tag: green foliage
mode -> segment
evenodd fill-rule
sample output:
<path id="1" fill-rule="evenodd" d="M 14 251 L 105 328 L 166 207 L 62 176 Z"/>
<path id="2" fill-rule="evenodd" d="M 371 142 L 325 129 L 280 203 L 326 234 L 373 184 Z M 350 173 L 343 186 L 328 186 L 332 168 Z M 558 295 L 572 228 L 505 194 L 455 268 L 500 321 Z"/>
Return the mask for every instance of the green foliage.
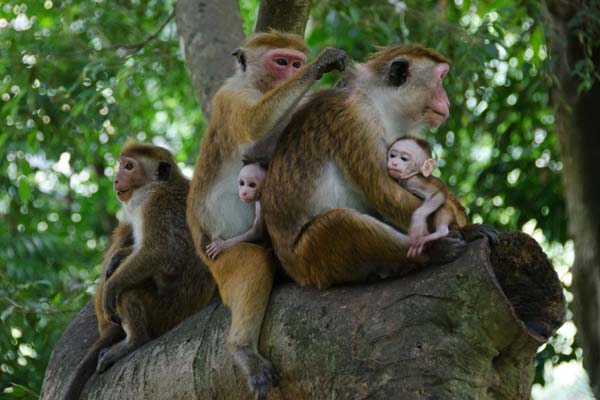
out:
<path id="1" fill-rule="evenodd" d="M 179 49 L 171 1 L 47 1 L 0 1 L 0 177 L 0 213 L 4 229 L 0 229 L 0 264 L 7 267 L 0 269 L 0 393 L 10 386 L 9 392 L 0 396 L 31 399 L 40 389 L 44 370 L 52 349 L 69 321 L 89 298 L 97 278 L 108 235 L 114 226 L 118 204 L 110 186 L 120 146 L 128 136 L 168 146 L 175 151 L 178 161 L 190 166 L 194 162 L 203 121 L 194 99 L 190 82 Z"/>
<path id="2" fill-rule="evenodd" d="M 0 213 L 5 229 L 0 229 L 0 278 L 0 394 L 14 398 L 37 398 L 49 354 L 62 332 L 93 291 L 118 206 L 110 185 L 120 146 L 128 136 L 171 147 L 181 165 L 193 166 L 204 124 L 179 49 L 171 1 L 145 0 L 45 0 L 25 2 L 0 0 Z M 315 55 L 324 45 L 345 48 L 353 59 L 362 60 L 378 44 L 420 42 L 451 57 L 453 67 L 445 83 L 452 103 L 451 116 L 441 128 L 428 135 L 439 162 L 439 173 L 466 205 L 473 221 L 490 223 L 510 231 L 535 222 L 543 238 L 560 247 L 567 241 L 565 212 L 559 177 L 562 165 L 558 159 L 554 117 L 548 105 L 547 48 L 539 2 L 453 0 L 449 1 L 330 0 L 315 2 L 306 38 Z M 258 0 L 240 0 L 245 33 L 252 32 L 258 9 Z M 560 361 L 575 356 L 551 342 L 538 356 L 540 369 L 545 360 Z M 573 29 L 582 29 L 599 20 L 598 12 L 583 9 L 573 20 Z M 584 85 L 598 75 L 584 58 L 575 68 Z M 582 40 L 590 44 L 599 37 L 583 29 Z M 331 85 L 340 75 L 329 74 L 321 85 Z"/>

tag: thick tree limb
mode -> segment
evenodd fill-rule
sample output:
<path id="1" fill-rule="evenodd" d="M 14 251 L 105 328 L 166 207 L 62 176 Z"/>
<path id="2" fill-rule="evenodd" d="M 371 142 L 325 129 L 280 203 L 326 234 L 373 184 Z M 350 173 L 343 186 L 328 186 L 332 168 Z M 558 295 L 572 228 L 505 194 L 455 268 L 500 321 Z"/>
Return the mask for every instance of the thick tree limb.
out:
<path id="1" fill-rule="evenodd" d="M 591 171 L 596 170 L 600 152 L 600 136 L 598 130 L 600 119 L 598 108 L 600 101 L 600 83 L 597 79 L 589 90 L 578 93 L 579 78 L 573 73 L 577 63 L 586 60 L 586 50 L 597 74 L 600 69 L 600 47 L 597 40 L 600 30 L 600 25 L 597 21 L 598 13 L 598 3 L 587 1 L 568 2 L 556 0 L 546 0 L 545 9 L 550 28 L 549 47 L 555 79 L 551 94 L 551 100 L 554 105 L 561 157 L 564 166 L 562 175 L 567 208 L 570 232 L 574 238 L 575 257 L 572 288 L 574 296 L 573 308 L 580 341 L 584 350 L 584 365 L 588 372 L 592 389 L 596 397 L 600 398 L 600 311 L 600 210 L 600 188 L 597 177 Z M 588 48 L 582 44 L 578 31 L 586 31 L 596 42 Z M 577 12 L 584 13 L 577 23 L 573 24 Z"/>
<path id="2" fill-rule="evenodd" d="M 210 114 L 210 102 L 214 94 L 226 78 L 234 73 L 235 59 L 231 54 L 243 40 L 242 22 L 239 11 L 239 2 L 235 0 L 221 0 L 217 1 L 205 0 L 178 0 L 176 4 L 176 15 L 177 27 L 195 95 L 204 114 L 207 118 Z"/>
<path id="3" fill-rule="evenodd" d="M 311 6 L 311 0 L 262 0 L 260 4 L 258 17 L 256 27 L 256 32 L 264 32 L 273 29 L 285 32 L 294 33 L 304 36 L 306 25 L 309 17 Z"/>
<path id="4" fill-rule="evenodd" d="M 503 235 L 496 251 L 490 256 L 486 241 L 474 242 L 459 260 L 445 266 L 429 267 L 403 278 L 362 285 L 347 286 L 321 291 L 288 283 L 278 286 L 272 295 L 261 336 L 261 352 L 271 359 L 281 374 L 280 387 L 274 390 L 269 399 L 372 398 L 376 399 L 465 398 L 528 399 L 534 371 L 533 364 L 537 347 L 562 324 L 565 308 L 561 285 L 549 262 L 533 239 L 519 233 Z M 158 400 L 189 399 L 249 399 L 242 373 L 235 368 L 224 346 L 229 319 L 227 310 L 219 303 L 214 303 L 169 333 L 145 345 L 116 364 L 105 373 L 91 378 L 83 399 L 149 399 Z M 69 374 L 97 336 L 93 309 L 88 305 L 71 324 L 56 347 L 45 376 L 42 399 L 58 399 Z"/>

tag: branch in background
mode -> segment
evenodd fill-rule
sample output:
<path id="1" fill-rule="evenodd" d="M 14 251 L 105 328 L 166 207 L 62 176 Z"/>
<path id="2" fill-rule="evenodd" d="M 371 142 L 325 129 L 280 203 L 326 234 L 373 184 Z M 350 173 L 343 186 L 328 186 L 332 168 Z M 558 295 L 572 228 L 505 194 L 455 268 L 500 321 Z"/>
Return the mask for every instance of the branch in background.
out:
<path id="1" fill-rule="evenodd" d="M 311 4 L 312 0 L 261 0 L 256 27 L 256 32 L 264 32 L 270 29 L 298 34 L 304 36 L 306 25 L 310 14 Z"/>
<path id="2" fill-rule="evenodd" d="M 210 113 L 210 100 L 226 78 L 233 74 L 235 62 L 231 54 L 243 40 L 244 36 L 238 0 L 207 1 L 188 0 L 179 0 L 176 5 L 176 16 L 177 28 L 181 43 L 182 50 L 191 79 L 195 96 L 207 120 Z"/>

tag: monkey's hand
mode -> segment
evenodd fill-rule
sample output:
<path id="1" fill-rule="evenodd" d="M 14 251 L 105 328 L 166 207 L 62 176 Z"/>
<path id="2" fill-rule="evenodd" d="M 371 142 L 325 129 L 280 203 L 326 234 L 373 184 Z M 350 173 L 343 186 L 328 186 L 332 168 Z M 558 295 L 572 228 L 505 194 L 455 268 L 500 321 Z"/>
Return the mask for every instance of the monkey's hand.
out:
<path id="1" fill-rule="evenodd" d="M 116 325 L 120 325 L 121 321 L 118 315 L 116 310 L 117 300 L 119 294 L 114 285 L 110 283 L 113 282 L 109 280 L 104 287 L 103 300 L 103 305 L 102 303 L 105 318 L 110 322 Z"/>
<path id="2" fill-rule="evenodd" d="M 220 252 L 226 248 L 228 248 L 227 247 L 224 240 L 220 239 L 217 239 L 211 243 L 207 246 L 206 247 L 206 253 L 209 258 L 214 260 Z"/>
<path id="3" fill-rule="evenodd" d="M 494 245 L 498 243 L 499 239 L 498 237 L 499 233 L 493 226 L 484 224 L 472 224 L 464 227 L 459 230 L 462 235 L 467 242 L 470 242 L 475 240 L 484 238 L 488 238 L 490 244 Z"/>
<path id="4" fill-rule="evenodd" d="M 347 57 L 345 52 L 342 50 L 328 47 L 324 49 L 310 66 L 314 75 L 313 75 L 316 80 L 320 79 L 324 74 L 336 69 L 340 72 L 345 70 Z"/>
<path id="5" fill-rule="evenodd" d="M 113 254 L 108 263 L 105 272 L 105 280 L 108 280 L 113 273 L 117 270 L 122 261 L 126 256 L 126 255 L 122 253 L 124 252 L 118 251 Z"/>
<path id="6" fill-rule="evenodd" d="M 450 231 L 450 233 L 438 239 L 431 242 L 427 247 L 424 253 L 428 258 L 428 263 L 430 264 L 437 265 L 446 264 L 453 261 L 463 254 L 467 247 L 467 243 L 459 232 L 455 231 Z"/>

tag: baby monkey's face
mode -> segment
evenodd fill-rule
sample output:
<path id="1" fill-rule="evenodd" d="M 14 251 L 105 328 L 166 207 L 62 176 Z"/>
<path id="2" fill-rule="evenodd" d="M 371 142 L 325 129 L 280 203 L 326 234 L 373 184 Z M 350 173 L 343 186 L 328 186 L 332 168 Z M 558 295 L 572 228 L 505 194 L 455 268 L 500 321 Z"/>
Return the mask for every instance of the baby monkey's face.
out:
<path id="1" fill-rule="evenodd" d="M 405 179 L 419 172 L 423 163 L 424 163 L 427 158 L 423 150 L 412 140 L 399 140 L 392 145 L 388 151 L 388 173 L 393 177 L 399 179 Z"/>
<path id="2" fill-rule="evenodd" d="M 263 168 L 256 164 L 248 164 L 241 169 L 238 178 L 238 190 L 240 199 L 245 203 L 251 203 L 259 200 L 262 187 L 266 174 L 266 172 Z"/>

